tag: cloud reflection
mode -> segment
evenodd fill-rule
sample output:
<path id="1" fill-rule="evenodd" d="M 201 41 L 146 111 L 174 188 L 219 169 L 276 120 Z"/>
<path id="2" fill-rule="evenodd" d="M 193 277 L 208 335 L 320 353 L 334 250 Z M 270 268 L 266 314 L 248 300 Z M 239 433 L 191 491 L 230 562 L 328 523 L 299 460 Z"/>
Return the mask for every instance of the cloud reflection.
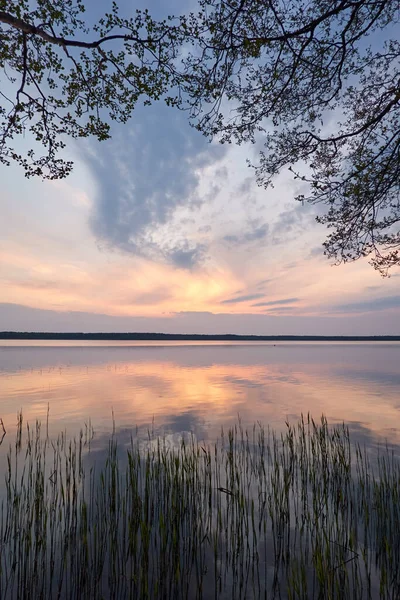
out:
<path id="1" fill-rule="evenodd" d="M 372 436 L 400 441 L 399 429 L 393 430 L 393 424 L 399 422 L 399 381 L 394 375 L 400 346 L 375 348 L 358 346 L 359 363 L 353 357 L 353 365 L 348 364 L 355 346 L 331 348 L 317 345 L 313 347 L 224 346 L 120 348 L 110 357 L 110 349 L 98 349 L 90 355 L 71 347 L 64 352 L 64 364 L 51 364 L 51 352 L 45 353 L 47 363 L 31 368 L 9 367 L 0 373 L 0 391 L 2 399 L 2 416 L 7 429 L 14 427 L 16 411 L 22 407 L 25 419 L 31 422 L 38 418 L 45 421 L 49 405 L 53 430 L 68 429 L 78 430 L 90 418 L 98 431 L 110 431 L 113 412 L 117 428 L 148 427 L 152 424 L 172 433 L 192 430 L 197 437 L 214 436 L 222 426 L 227 427 L 237 422 L 238 414 L 246 425 L 251 425 L 256 421 L 279 428 L 283 428 L 286 418 L 297 420 L 299 415 L 309 413 L 318 420 L 323 412 L 330 423 L 344 422 L 355 423 L 361 427 Z M 36 349 L 26 349 L 22 352 L 36 354 Z M 371 360 L 376 364 L 375 369 L 370 368 Z M 76 362 L 68 364 L 68 356 Z"/>

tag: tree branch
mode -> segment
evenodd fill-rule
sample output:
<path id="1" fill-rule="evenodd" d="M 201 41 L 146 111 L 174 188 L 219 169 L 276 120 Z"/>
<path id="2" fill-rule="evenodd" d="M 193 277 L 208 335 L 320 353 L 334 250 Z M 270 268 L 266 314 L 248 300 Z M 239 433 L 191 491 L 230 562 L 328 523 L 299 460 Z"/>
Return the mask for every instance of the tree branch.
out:
<path id="1" fill-rule="evenodd" d="M 129 34 L 118 34 L 106 36 L 92 42 L 86 42 L 77 40 L 73 40 L 58 36 L 49 34 L 42 27 L 38 27 L 3 11 L 0 11 L 0 22 L 7 24 L 16 29 L 21 31 L 25 34 L 35 35 L 47 42 L 62 47 L 74 47 L 92 49 L 98 48 L 99 46 L 108 41 L 117 40 L 131 41 L 143 44 L 151 42 L 153 43 L 158 40 L 143 39 Z"/>
<path id="2" fill-rule="evenodd" d="M 245 40 L 248 43 L 255 43 L 266 44 L 286 42 L 306 34 L 313 34 L 318 26 L 332 17 L 337 16 L 344 11 L 350 9 L 357 9 L 364 4 L 364 0 L 353 1 L 343 0 L 338 6 L 322 14 L 317 18 L 307 23 L 303 26 L 297 29 L 290 31 L 286 31 L 281 24 L 282 34 L 280 35 L 250 37 L 246 37 Z M 223 51 L 235 48 L 239 48 L 242 46 L 242 42 L 236 46 L 234 45 L 224 47 L 220 46 L 211 46 L 209 47 Z M 382 0 L 381 2 L 382 10 L 388 0 Z M 238 9 L 239 13 L 243 9 L 242 2 Z M 279 20 L 274 9 L 272 9 L 275 17 Z"/>

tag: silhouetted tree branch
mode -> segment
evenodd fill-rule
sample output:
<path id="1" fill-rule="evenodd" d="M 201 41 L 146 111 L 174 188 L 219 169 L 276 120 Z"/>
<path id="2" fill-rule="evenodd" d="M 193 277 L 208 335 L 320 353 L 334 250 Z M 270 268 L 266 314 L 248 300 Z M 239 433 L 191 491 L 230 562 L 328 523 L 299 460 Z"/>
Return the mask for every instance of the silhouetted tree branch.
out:
<path id="1" fill-rule="evenodd" d="M 385 275 L 389 268 L 400 263 L 399 135 L 400 131 L 400 46 L 395 28 L 399 26 L 400 4 L 391 0 L 316 0 L 312 2 L 275 0 L 203 0 L 198 49 L 186 60 L 188 104 L 198 129 L 210 136 L 218 136 L 222 142 L 263 142 L 264 148 L 255 167 L 259 185 L 272 186 L 273 178 L 286 166 L 303 184 L 299 200 L 326 205 L 316 219 L 332 229 L 325 244 L 325 254 L 340 263 L 372 254 L 372 265 Z"/>
<path id="2" fill-rule="evenodd" d="M 0 161 L 7 165 L 13 160 L 23 167 L 27 176 L 36 175 L 50 179 L 64 177 L 71 171 L 72 163 L 61 158 L 60 151 L 65 145 L 65 137 L 81 138 L 93 135 L 102 141 L 110 136 L 110 121 L 127 122 L 140 98 L 147 104 L 162 97 L 168 104 L 176 104 L 178 100 L 178 78 L 174 65 L 184 34 L 180 19 L 155 22 L 147 11 L 136 11 L 134 17 L 124 18 L 120 16 L 117 4 L 90 30 L 82 19 L 85 8 L 82 0 L 38 0 L 31 2 L 24 0 L 0 0 L 0 67 L 2 71 L 0 98 Z M 27 133 L 31 134 L 27 141 L 32 146 L 27 150 L 24 143 L 18 140 Z"/>
<path id="3" fill-rule="evenodd" d="M 390 267 L 400 264 L 400 199 L 399 195 L 400 151 L 400 43 L 395 31 L 399 24 L 400 8 L 398 0 L 203 0 L 199 2 L 200 12 L 156 22 L 145 9 L 126 19 L 120 16 L 117 4 L 90 30 L 83 20 L 84 0 L 0 0 L 0 65 L 3 75 L 0 90 L 0 161 L 7 165 L 13 160 L 22 165 L 27 176 L 66 177 L 73 165 L 59 157 L 67 136 L 78 138 L 93 135 L 100 140 L 109 138 L 111 121 L 127 122 L 140 98 L 145 104 L 161 98 L 169 104 L 187 108 L 196 127 L 207 136 L 215 136 L 223 143 L 264 142 L 256 168 L 258 184 L 268 187 L 283 168 L 288 168 L 300 183 L 299 200 L 321 205 L 317 219 L 331 230 L 325 243 L 325 253 L 340 263 L 371 255 L 371 263 L 384 275 Z M 35 144 L 27 150 L 23 136 L 28 132 Z"/>

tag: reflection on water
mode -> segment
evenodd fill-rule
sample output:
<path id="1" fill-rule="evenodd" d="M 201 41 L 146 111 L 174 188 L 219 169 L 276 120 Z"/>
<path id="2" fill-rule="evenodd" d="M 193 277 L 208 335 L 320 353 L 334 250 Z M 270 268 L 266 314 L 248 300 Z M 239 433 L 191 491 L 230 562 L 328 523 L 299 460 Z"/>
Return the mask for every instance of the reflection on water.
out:
<path id="1" fill-rule="evenodd" d="M 5 479 L 7 504 L 1 526 L 2 538 L 0 598 L 45 597 L 41 585 L 49 585 L 50 597 L 76 597 L 85 588 L 88 597 L 230 598 L 260 598 L 270 588 L 273 598 L 397 598 L 399 548 L 396 540 L 400 521 L 398 462 L 385 462 L 373 451 L 385 438 L 398 453 L 400 441 L 399 423 L 400 397 L 400 344 L 297 344 L 107 345 L 52 346 L 47 343 L 33 347 L 0 344 L 0 415 L 6 427 L 8 442 L 0 446 L 0 471 L 7 473 L 6 450 L 14 457 L 9 463 L 19 474 Z M 87 433 L 77 441 L 74 458 L 64 436 L 49 445 L 47 436 L 37 444 L 35 428 L 24 432 L 23 444 L 12 445 L 17 411 L 22 410 L 25 421 L 46 420 L 49 411 L 51 436 L 66 428 L 71 436 L 91 420 L 95 433 L 87 453 Z M 309 412 L 318 421 L 322 412 L 330 424 L 346 421 L 353 439 L 367 449 L 352 461 L 345 433 L 336 437 L 324 426 L 310 437 L 287 427 L 284 421 L 294 422 Z M 285 441 L 263 434 L 262 425 L 285 431 Z M 249 426 L 250 440 L 239 425 L 233 439 L 226 433 L 229 426 L 238 424 L 238 416 L 243 427 Z M 114 417 L 119 448 L 108 445 Z M 130 458 L 127 453 L 133 433 L 139 444 Z M 160 455 L 155 437 L 162 432 L 164 453 Z M 376 482 L 370 475 L 369 463 L 378 469 Z M 186 439 L 194 452 L 185 451 L 181 441 Z M 219 438 L 221 445 L 218 451 L 209 443 Z M 57 460 L 43 460 L 47 449 Z M 148 582 L 155 587 L 144 593 Z M 14 596 L 16 588 L 25 592 Z"/>
<path id="2" fill-rule="evenodd" d="M 199 437 L 215 437 L 222 426 L 229 426 L 240 417 L 244 424 L 252 424 L 256 421 L 281 428 L 287 418 L 292 421 L 309 412 L 317 418 L 323 413 L 331 423 L 345 421 L 360 440 L 370 442 L 374 439 L 385 438 L 394 443 L 400 442 L 398 426 L 400 407 L 400 344 L 283 343 L 279 344 L 177 344 L 173 342 L 158 344 L 93 345 L 94 342 L 53 346 L 54 342 L 42 342 L 35 346 L 20 346 L 2 341 L 0 345 L 0 412 L 6 427 L 12 429 L 17 411 L 22 408 L 25 420 L 45 419 L 49 407 L 52 427 L 56 430 L 66 427 L 71 434 L 90 418 L 96 431 L 108 432 L 112 425 L 112 412 L 117 427 L 123 428 L 152 426 L 160 430 L 175 432 L 192 431 Z"/>
<path id="3" fill-rule="evenodd" d="M 372 468 L 366 451 L 351 446 L 345 426 L 329 428 L 324 418 L 319 425 L 307 419 L 295 426 L 288 425 L 282 437 L 257 425 L 245 432 L 240 423 L 220 436 L 215 444 L 197 444 L 194 435 L 167 434 L 163 439 L 141 439 L 134 436 L 99 436 L 93 441 L 90 430 L 73 442 L 62 436 L 52 441 L 37 428 L 25 437 L 18 428 L 15 445 L 10 445 L 5 508 L 1 513 L 0 597 L 5 600 L 17 598 L 119 599 L 134 598 L 161 600 L 253 600 L 265 598 L 284 600 L 299 599 L 365 600 L 399 598 L 400 583 L 398 531 L 400 526 L 399 495 L 400 462 L 385 450 Z"/>
<path id="4" fill-rule="evenodd" d="M 196 430 L 200 425 L 211 433 L 235 421 L 238 413 L 245 423 L 261 422 L 279 425 L 287 418 L 297 419 L 301 413 L 325 414 L 330 421 L 345 421 L 395 441 L 399 433 L 393 430 L 399 416 L 400 398 L 399 364 L 400 345 L 345 345 L 225 346 L 164 346 L 148 347 L 2 347 L 0 353 L 0 393 L 2 419 L 9 424 L 15 421 L 16 411 L 22 408 L 26 419 L 45 418 L 49 404 L 52 423 L 76 427 L 91 417 L 95 428 L 110 429 L 112 410 L 117 424 L 122 426 L 150 424 L 154 420 L 155 424 L 176 431 Z"/>

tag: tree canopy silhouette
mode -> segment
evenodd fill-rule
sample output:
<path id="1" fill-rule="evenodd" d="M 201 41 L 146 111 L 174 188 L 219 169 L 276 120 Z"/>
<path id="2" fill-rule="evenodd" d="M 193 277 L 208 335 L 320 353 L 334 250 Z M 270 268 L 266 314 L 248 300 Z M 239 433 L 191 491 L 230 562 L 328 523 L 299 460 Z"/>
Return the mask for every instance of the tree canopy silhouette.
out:
<path id="1" fill-rule="evenodd" d="M 393 265 L 400 266 L 400 85 L 398 28 L 400 9 L 398 0 L 199 0 L 199 12 L 156 22 L 147 11 L 137 11 L 132 18 L 121 18 L 116 4 L 90 31 L 83 20 L 84 0 L 36 0 L 34 11 L 29 0 L 0 0 L 0 65 L 3 70 L 0 113 L 1 122 L 0 159 L 4 164 L 16 159 L 29 175 L 55 178 L 67 175 L 72 165 L 58 156 L 67 135 L 78 137 L 94 135 L 101 140 L 110 136 L 110 120 L 127 121 L 140 97 L 147 103 L 161 98 L 171 105 L 189 109 L 192 122 L 201 132 L 225 142 L 262 144 L 259 160 L 255 166 L 258 183 L 268 188 L 278 173 L 287 167 L 301 184 L 298 200 L 322 205 L 316 219 L 331 229 L 324 245 L 326 255 L 341 263 L 370 255 L 373 266 L 385 275 Z M 25 153 L 11 147 L 14 138 L 28 130 L 45 149 L 43 157 L 32 149 Z"/>
<path id="2" fill-rule="evenodd" d="M 263 142 L 259 161 L 255 166 L 259 184 L 270 187 L 274 177 L 286 166 L 304 184 L 297 199 L 322 204 L 317 220 L 332 229 L 325 243 L 325 254 L 342 263 L 372 254 L 372 264 L 384 275 L 392 265 L 400 265 L 400 201 L 399 197 L 400 169 L 400 44 L 398 40 L 400 11 L 400 3 L 392 0 L 292 0 L 202 0 L 202 32 L 197 49 L 185 63 L 191 78 L 189 93 L 191 110 L 200 130 L 209 135 L 219 136 L 222 142 Z"/>
<path id="3" fill-rule="evenodd" d="M 72 163 L 61 158 L 60 150 L 65 147 L 66 137 L 81 138 L 93 135 L 102 141 L 110 137 L 110 121 L 126 122 L 131 116 L 136 103 L 142 98 L 145 104 L 163 97 L 168 104 L 176 104 L 178 99 L 171 90 L 176 90 L 174 60 L 177 56 L 185 31 L 184 22 L 168 20 L 156 23 L 147 10 L 134 12 L 134 16 L 127 18 L 121 16 L 116 1 L 112 6 L 112 10 L 90 27 L 84 20 L 85 5 L 83 0 L 0 0 L 0 66 L 2 73 L 0 96 L 0 161 L 7 165 L 14 160 L 23 167 L 27 176 L 36 175 L 52 179 L 65 177 L 71 171 Z M 30 132 L 28 144 L 34 143 L 34 148 L 14 147 L 15 140 Z"/>

